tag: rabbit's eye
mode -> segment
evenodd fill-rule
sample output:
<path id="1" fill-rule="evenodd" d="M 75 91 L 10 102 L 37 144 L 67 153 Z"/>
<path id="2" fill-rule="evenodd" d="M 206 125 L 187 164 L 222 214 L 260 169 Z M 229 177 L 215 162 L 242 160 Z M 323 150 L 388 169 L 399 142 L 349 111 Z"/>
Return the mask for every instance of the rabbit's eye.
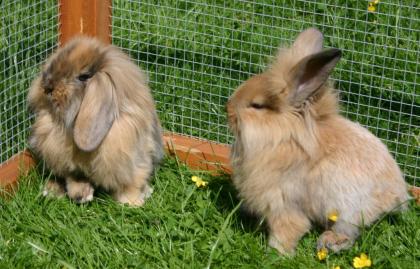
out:
<path id="1" fill-rule="evenodd" d="M 82 73 L 84 74 L 80 74 L 77 78 L 78 80 L 84 82 L 91 78 L 92 76 L 92 74 L 90 73 Z"/>
<path id="2" fill-rule="evenodd" d="M 256 103 L 254 103 L 254 102 L 250 104 L 250 108 L 251 107 L 255 109 L 262 109 L 266 107 L 262 104 Z"/>

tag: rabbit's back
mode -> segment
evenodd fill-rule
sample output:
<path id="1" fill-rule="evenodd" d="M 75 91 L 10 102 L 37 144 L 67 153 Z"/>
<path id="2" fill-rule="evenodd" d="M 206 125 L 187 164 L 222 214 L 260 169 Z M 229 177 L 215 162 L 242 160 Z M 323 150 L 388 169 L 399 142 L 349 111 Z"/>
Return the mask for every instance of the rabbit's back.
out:
<path id="1" fill-rule="evenodd" d="M 338 210 L 355 222 L 361 222 L 361 215 L 366 225 L 376 219 L 381 213 L 390 211 L 406 201 L 408 197 L 404 180 L 399 168 L 386 147 L 382 142 L 365 128 L 340 116 L 337 116 L 324 123 L 319 125 L 319 145 L 321 152 L 319 159 L 315 161 L 305 181 L 310 199 L 306 204 L 310 205 L 307 211 L 314 213 L 314 218 L 325 215 L 334 210 Z"/>

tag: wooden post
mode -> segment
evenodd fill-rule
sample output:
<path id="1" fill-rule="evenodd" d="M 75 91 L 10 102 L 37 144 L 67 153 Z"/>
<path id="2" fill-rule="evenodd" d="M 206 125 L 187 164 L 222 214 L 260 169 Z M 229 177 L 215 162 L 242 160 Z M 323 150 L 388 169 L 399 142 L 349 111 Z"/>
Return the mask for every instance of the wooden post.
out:
<path id="1" fill-rule="evenodd" d="M 107 44 L 111 44 L 111 0 L 60 0 L 60 46 L 64 45 L 69 40 L 73 37 L 79 35 L 86 35 L 98 38 L 103 42 Z"/>

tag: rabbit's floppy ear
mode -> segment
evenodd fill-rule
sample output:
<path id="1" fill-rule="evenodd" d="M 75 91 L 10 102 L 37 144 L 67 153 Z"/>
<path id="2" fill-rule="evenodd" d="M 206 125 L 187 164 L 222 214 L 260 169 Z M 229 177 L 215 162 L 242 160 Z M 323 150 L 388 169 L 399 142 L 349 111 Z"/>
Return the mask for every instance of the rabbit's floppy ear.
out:
<path id="1" fill-rule="evenodd" d="M 310 97 L 325 83 L 329 76 L 329 75 L 341 57 L 341 50 L 333 48 L 331 49 L 327 49 L 318 53 L 307 56 L 301 60 L 290 70 L 289 77 L 292 88 L 291 94 L 289 97 L 289 101 L 293 106 L 298 106 Z"/>
<path id="2" fill-rule="evenodd" d="M 114 93 L 115 87 L 110 77 L 106 73 L 98 72 L 89 80 L 85 89 L 85 93 L 75 123 L 73 133 L 76 145 L 82 150 L 88 152 L 92 151 L 98 147 L 110 129 L 116 116 L 116 104 L 114 98 Z"/>
<path id="3" fill-rule="evenodd" d="M 317 53 L 321 51 L 323 47 L 323 36 L 321 32 L 317 29 L 315 28 L 309 28 L 299 34 L 295 40 L 292 46 L 295 52 L 299 58 L 303 58 L 309 55 Z"/>

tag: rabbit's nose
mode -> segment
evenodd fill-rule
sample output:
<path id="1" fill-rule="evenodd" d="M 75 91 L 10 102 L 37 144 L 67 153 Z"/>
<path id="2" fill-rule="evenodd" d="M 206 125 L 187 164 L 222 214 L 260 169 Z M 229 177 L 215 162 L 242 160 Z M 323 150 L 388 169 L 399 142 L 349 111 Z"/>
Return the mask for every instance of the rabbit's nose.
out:
<path id="1" fill-rule="evenodd" d="M 44 89 L 45 94 L 50 94 L 53 90 L 54 88 L 52 82 L 52 78 L 51 74 L 47 73 L 48 72 L 43 72 L 42 77 L 42 85 Z"/>
<path id="2" fill-rule="evenodd" d="M 44 87 L 44 93 L 47 94 L 51 94 L 53 90 L 53 87 Z"/>

